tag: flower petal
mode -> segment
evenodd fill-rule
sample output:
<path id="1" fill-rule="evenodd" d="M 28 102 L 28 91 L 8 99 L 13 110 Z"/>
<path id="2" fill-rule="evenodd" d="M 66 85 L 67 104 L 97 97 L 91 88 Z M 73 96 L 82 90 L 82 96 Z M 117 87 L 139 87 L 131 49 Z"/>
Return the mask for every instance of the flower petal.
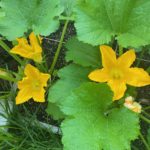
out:
<path id="1" fill-rule="evenodd" d="M 35 61 L 36 62 L 41 63 L 42 61 L 42 53 L 38 53 L 40 52 L 36 53 L 33 53 L 31 57 L 31 59 Z"/>
<path id="2" fill-rule="evenodd" d="M 50 74 L 42 73 L 40 73 L 40 78 L 42 85 L 43 86 L 47 86 L 47 82 L 50 77 L 51 77 Z"/>
<path id="3" fill-rule="evenodd" d="M 89 79 L 90 79 L 97 82 L 104 82 L 108 81 L 109 77 L 109 75 L 107 71 L 105 70 L 107 69 L 102 68 L 104 69 L 98 69 L 94 71 L 93 71 L 88 75 Z"/>
<path id="4" fill-rule="evenodd" d="M 120 66 L 128 68 L 132 65 L 136 58 L 136 56 L 134 50 L 130 50 L 128 51 L 122 55 L 117 59 L 117 64 Z"/>
<path id="5" fill-rule="evenodd" d="M 101 45 L 103 46 L 100 46 L 100 49 L 102 57 L 102 64 L 104 68 L 111 69 L 116 63 L 116 55 L 114 51 L 111 47 L 105 45 Z"/>
<path id="6" fill-rule="evenodd" d="M 33 32 L 29 35 L 30 43 L 36 53 L 38 52 L 42 52 L 42 49 L 40 45 L 39 45 L 41 41 L 40 40 L 42 39 L 39 39 L 39 42 L 37 38 L 39 37 L 37 36 L 36 38 L 36 36 Z"/>
<path id="7" fill-rule="evenodd" d="M 113 101 L 114 100 L 118 100 L 123 97 L 125 92 L 127 88 L 126 89 L 126 85 L 123 81 L 119 80 L 110 80 L 108 83 L 108 84 L 111 88 L 114 93 Z"/>
<path id="8" fill-rule="evenodd" d="M 38 69 L 30 64 L 27 64 L 24 71 L 25 75 L 29 77 L 30 78 L 37 79 L 39 77 L 40 73 Z"/>
<path id="9" fill-rule="evenodd" d="M 39 89 L 41 90 L 33 91 L 32 94 L 34 101 L 39 102 L 45 102 L 45 92 L 44 88 Z"/>
<path id="10" fill-rule="evenodd" d="M 14 48 L 12 48 L 10 52 L 16 54 L 20 55 L 21 56 L 26 58 L 30 58 L 31 57 L 32 49 L 28 43 L 28 41 L 24 38 L 19 38 L 21 39 L 17 39 L 18 42 L 18 46 L 17 44 Z"/>
<path id="11" fill-rule="evenodd" d="M 28 77 L 24 77 L 21 82 L 20 80 L 18 83 L 18 89 L 22 89 L 28 87 L 29 87 L 29 86 L 31 82 L 31 79 L 30 81 Z"/>
<path id="12" fill-rule="evenodd" d="M 143 70 L 145 69 L 140 68 L 136 68 L 136 67 L 134 68 L 129 68 L 126 74 L 126 80 L 127 84 L 134 86 L 139 87 L 143 86 L 148 85 L 150 84 L 150 78 L 149 74 L 145 71 Z"/>
<path id="13" fill-rule="evenodd" d="M 26 88 L 22 89 L 19 91 L 17 96 L 16 97 L 16 104 L 21 104 L 27 101 L 31 98 L 32 98 L 32 96 L 29 88 Z"/>

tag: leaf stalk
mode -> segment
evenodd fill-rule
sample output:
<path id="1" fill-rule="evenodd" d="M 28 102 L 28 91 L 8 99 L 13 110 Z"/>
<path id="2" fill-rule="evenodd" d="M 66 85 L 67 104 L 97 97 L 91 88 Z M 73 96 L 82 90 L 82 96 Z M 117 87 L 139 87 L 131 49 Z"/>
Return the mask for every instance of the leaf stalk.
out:
<path id="1" fill-rule="evenodd" d="M 60 55 L 60 50 L 61 50 L 64 38 L 67 28 L 69 21 L 70 20 L 66 20 L 64 25 L 62 33 L 59 44 L 58 45 L 54 58 L 49 71 L 51 75 L 53 72 L 58 59 L 59 53 Z"/>
<path id="2" fill-rule="evenodd" d="M 142 115 L 140 115 L 140 117 L 141 119 L 149 124 L 150 124 L 150 120 L 145 117 Z"/>
<path id="3" fill-rule="evenodd" d="M 147 150 L 150 150 L 150 148 L 147 142 L 141 133 L 139 133 L 139 135 L 141 139 Z"/>

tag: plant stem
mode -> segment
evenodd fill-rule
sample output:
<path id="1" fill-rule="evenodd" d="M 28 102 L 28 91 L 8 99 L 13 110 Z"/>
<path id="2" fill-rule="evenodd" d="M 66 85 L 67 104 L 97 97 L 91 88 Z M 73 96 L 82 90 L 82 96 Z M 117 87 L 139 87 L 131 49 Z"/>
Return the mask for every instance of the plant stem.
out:
<path id="1" fill-rule="evenodd" d="M 0 41 L 0 45 L 5 51 L 9 53 L 9 55 L 13 57 L 18 63 L 22 65 L 22 61 L 19 57 L 15 55 L 10 53 L 10 48 L 6 45 L 8 44 L 5 44 L 1 39 Z"/>
<path id="2" fill-rule="evenodd" d="M 73 16 L 69 16 L 71 17 L 67 16 L 67 17 L 62 15 L 60 17 L 59 15 L 59 20 L 65 20 L 74 21 L 75 19 L 75 17 Z"/>
<path id="3" fill-rule="evenodd" d="M 149 114 L 143 110 L 142 113 L 146 115 L 148 117 L 150 117 L 150 114 Z"/>
<path id="4" fill-rule="evenodd" d="M 58 57 L 60 53 L 60 49 L 61 50 L 64 38 L 66 32 L 67 26 L 69 22 L 70 21 L 66 20 L 65 25 L 64 25 L 61 37 L 60 41 L 55 54 L 52 64 L 49 71 L 50 73 L 50 75 L 53 71 L 57 61 Z"/>
<path id="5" fill-rule="evenodd" d="M 143 47 L 143 49 L 138 60 L 137 61 L 136 67 L 137 66 L 138 67 L 140 65 L 141 61 L 141 59 L 144 55 L 145 49 Z"/>
<path id="6" fill-rule="evenodd" d="M 150 124 L 150 120 L 145 117 L 142 115 L 140 115 L 140 118 L 149 124 Z"/>
<path id="7" fill-rule="evenodd" d="M 120 57 L 123 53 L 123 47 L 121 46 L 119 46 L 119 55 Z"/>
<path id="8" fill-rule="evenodd" d="M 142 134 L 140 133 L 139 135 L 141 139 L 143 142 L 143 143 L 145 146 L 147 150 L 150 150 L 150 149 L 149 145 L 148 145 L 146 140 L 144 138 Z"/>

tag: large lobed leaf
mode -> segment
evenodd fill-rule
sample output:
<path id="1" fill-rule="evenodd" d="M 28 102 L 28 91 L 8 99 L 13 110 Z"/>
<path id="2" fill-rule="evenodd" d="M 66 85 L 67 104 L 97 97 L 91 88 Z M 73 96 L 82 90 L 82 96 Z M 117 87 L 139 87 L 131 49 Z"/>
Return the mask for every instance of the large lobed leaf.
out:
<path id="1" fill-rule="evenodd" d="M 78 87 L 83 83 L 89 81 L 88 76 L 88 75 L 91 70 L 90 68 L 85 68 L 79 65 L 73 64 L 71 64 L 63 68 L 58 72 L 58 76 L 60 77 L 60 80 L 59 80 L 51 87 L 49 92 L 48 99 L 49 101 L 54 103 L 57 102 L 61 103 L 70 93 L 72 90 Z"/>
<path id="2" fill-rule="evenodd" d="M 60 110 L 59 106 L 55 103 L 48 102 L 48 105 L 46 111 L 49 115 L 51 115 L 54 120 L 57 120 L 65 118 L 65 117 L 64 113 Z"/>
<path id="3" fill-rule="evenodd" d="M 1 0 L 0 4 L 1 8 L 2 9 L 0 10 L 5 12 L 5 16 L 0 20 L 0 34 L 1 34 L 10 40 L 13 40 L 21 36 L 23 36 L 24 32 L 26 32 L 29 30 L 33 30 L 35 33 L 44 35 L 48 35 L 53 32 L 58 28 L 59 24 L 58 18 L 57 17 L 62 13 L 63 9 L 63 8 L 60 4 L 60 0 Z"/>
<path id="4" fill-rule="evenodd" d="M 139 122 L 138 115 L 131 111 L 125 108 L 126 107 L 115 108 L 110 111 L 106 110 L 112 101 L 112 93 L 109 88 L 106 84 L 86 83 L 83 84 L 77 89 L 66 99 L 61 107 L 63 112 L 72 117 L 65 120 L 62 125 L 63 137 L 64 150 L 130 150 L 130 144 L 131 140 L 133 140 L 137 138 L 139 131 Z"/>
<path id="5" fill-rule="evenodd" d="M 69 17 L 73 15 L 74 8 L 76 4 L 76 1 L 78 0 L 61 0 L 61 5 L 63 5 L 65 9 L 64 10 L 65 15 Z"/>
<path id="6" fill-rule="evenodd" d="M 59 107 L 58 106 L 63 103 L 64 100 L 71 94 L 72 90 L 73 90 L 79 87 L 82 83 L 87 82 L 89 81 L 88 76 L 88 75 L 93 69 L 91 68 L 97 68 L 101 67 L 100 58 L 101 57 L 100 55 L 99 48 L 97 47 L 92 46 L 88 44 L 83 43 L 79 41 L 78 41 L 76 37 L 73 37 L 67 42 L 66 47 L 68 51 L 67 50 L 66 56 L 66 60 L 69 61 L 73 61 L 74 64 L 71 64 L 61 69 L 58 73 L 58 76 L 61 78 L 50 88 L 49 93 L 48 100 L 49 102 L 47 110 L 48 113 L 52 115 L 54 119 L 58 119 L 64 117 L 64 115 L 60 115 L 63 113 L 59 110 Z"/>
<path id="7" fill-rule="evenodd" d="M 58 76 L 61 78 L 50 88 L 48 96 L 48 100 L 49 102 L 47 110 L 48 113 L 53 116 L 54 119 L 59 119 L 64 118 L 64 116 L 58 106 L 63 103 L 66 98 L 71 94 L 72 90 L 78 87 L 83 83 L 89 81 L 88 76 L 88 75 L 91 70 L 91 68 L 85 68 L 79 65 L 75 64 L 71 64 L 61 69 L 58 73 Z M 53 106 L 53 111 L 52 109 Z"/>
<path id="8" fill-rule="evenodd" d="M 150 1 L 148 0 L 88 0 L 79 0 L 78 5 L 76 11 L 76 23 L 75 25 L 77 30 L 78 36 L 78 38 L 82 41 L 86 42 L 93 45 L 98 45 L 106 43 L 108 43 L 111 41 L 112 37 L 116 37 L 116 38 L 121 46 L 128 47 L 128 46 L 137 47 L 145 45 L 150 44 L 150 30 L 149 26 L 150 22 L 150 12 L 149 14 L 150 6 Z"/>
<path id="9" fill-rule="evenodd" d="M 85 67 L 93 67 L 94 69 L 96 68 L 100 68 L 102 66 L 101 63 L 100 58 L 101 58 L 100 54 L 99 47 L 97 47 L 87 44 L 84 43 L 79 41 L 76 37 L 71 38 L 66 44 L 66 47 L 68 51 L 67 50 L 66 56 L 66 60 L 69 61 L 73 61 L 75 63 Z"/>

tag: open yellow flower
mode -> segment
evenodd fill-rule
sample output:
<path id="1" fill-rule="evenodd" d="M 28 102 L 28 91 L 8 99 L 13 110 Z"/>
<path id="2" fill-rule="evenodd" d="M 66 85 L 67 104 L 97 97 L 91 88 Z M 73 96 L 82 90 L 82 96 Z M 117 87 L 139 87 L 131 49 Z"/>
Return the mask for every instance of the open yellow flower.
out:
<path id="1" fill-rule="evenodd" d="M 91 72 L 88 77 L 92 80 L 98 82 L 108 82 L 108 84 L 111 88 L 114 93 L 114 95 L 113 100 L 117 100 L 123 97 L 124 94 L 126 90 L 126 84 L 128 84 L 132 86 L 140 87 L 142 86 L 149 85 L 150 83 L 150 77 L 148 73 L 141 68 L 133 67 L 130 68 L 131 64 L 132 65 L 136 58 L 134 50 L 130 50 L 125 53 L 118 58 L 116 58 L 116 55 L 112 48 L 108 46 L 104 45 L 99 47 L 101 48 L 100 49 L 102 57 L 102 63 L 103 67 L 102 69 L 98 69 L 94 71 Z"/>
<path id="2" fill-rule="evenodd" d="M 32 98 L 33 98 L 34 101 L 39 102 L 45 102 L 45 98 L 44 93 L 45 95 L 45 89 L 43 88 L 47 86 L 47 82 L 50 77 L 50 75 L 45 73 L 41 73 L 38 69 L 33 66 L 29 64 L 27 65 L 26 66 L 24 71 L 25 77 L 21 80 L 23 81 L 19 81 L 18 84 L 19 91 L 17 96 L 16 99 L 16 104 L 20 104 L 25 102 Z"/>
<path id="3" fill-rule="evenodd" d="M 28 43 L 27 39 L 23 38 L 19 38 L 17 39 L 18 43 L 18 45 L 17 45 L 13 48 L 12 48 L 10 52 L 16 54 L 17 54 L 23 57 L 34 60 L 36 62 L 41 63 L 42 59 L 42 49 L 40 45 L 42 41 L 41 40 L 40 36 L 36 37 L 38 36 L 34 35 L 33 31 L 29 36 L 30 44 Z"/>

